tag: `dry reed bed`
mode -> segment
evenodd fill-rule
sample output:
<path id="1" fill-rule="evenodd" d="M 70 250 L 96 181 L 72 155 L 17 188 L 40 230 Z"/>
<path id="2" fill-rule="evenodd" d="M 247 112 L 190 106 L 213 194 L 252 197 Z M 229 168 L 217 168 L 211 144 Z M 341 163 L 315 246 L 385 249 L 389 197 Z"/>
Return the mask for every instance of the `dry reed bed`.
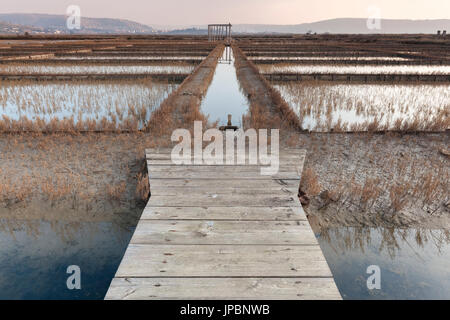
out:
<path id="1" fill-rule="evenodd" d="M 308 153 L 300 187 L 311 200 L 305 211 L 321 226 L 367 226 L 444 228 L 450 228 L 450 179 L 449 158 L 448 154 L 449 134 L 395 134 L 373 135 L 365 133 L 351 135 L 343 134 L 292 134 L 291 145 L 308 149 Z"/>
<path id="2" fill-rule="evenodd" d="M 149 196 L 149 188 L 144 148 L 154 145 L 153 139 L 149 136 L 141 133 L 127 134 L 0 134 L 0 217 L 13 218 L 41 218 L 63 219 L 77 216 L 82 212 L 86 213 L 85 217 L 100 219 L 136 209 L 142 210 Z M 31 205 L 33 210 L 28 210 Z"/>
<path id="3" fill-rule="evenodd" d="M 170 74 L 183 73 L 188 73 L 192 72 L 195 66 L 192 64 L 184 62 L 160 62 L 134 65 L 130 64 L 110 65 L 103 63 L 95 64 L 80 62 L 72 63 L 62 62 L 64 63 L 39 64 L 28 64 L 18 63 L 0 64 L 0 74 L 12 74 L 16 75 L 25 74 L 80 74 L 84 75 L 91 74 L 131 74 L 135 73 L 139 74 L 146 73 L 150 74 L 159 73 L 166 73 Z"/>
<path id="4" fill-rule="evenodd" d="M 205 58 L 201 56 L 164 56 L 166 57 L 158 56 L 148 56 L 142 55 L 140 56 L 135 56 L 131 57 L 125 56 L 66 56 L 35 60 L 9 61 L 0 61 L 0 65 L 24 66 L 31 65 L 44 65 L 65 66 L 69 66 L 74 64 L 91 65 L 106 65 L 113 64 L 134 65 L 134 64 L 154 66 L 178 66 L 185 67 L 185 66 L 199 63 Z"/>
<path id="5" fill-rule="evenodd" d="M 354 84 L 312 81 L 277 83 L 273 85 L 280 93 L 302 120 L 302 128 L 311 131 L 355 132 L 361 131 L 444 131 L 450 128 L 450 86 L 446 84 L 437 85 L 433 84 Z"/>
<path id="6" fill-rule="evenodd" d="M 405 65 L 416 66 L 431 65 L 429 66 L 450 65 L 450 61 L 438 60 L 411 59 L 399 58 L 403 60 L 392 60 L 378 59 L 375 57 L 368 59 L 339 57 L 333 57 L 329 60 L 328 57 L 319 58 L 321 57 L 305 57 L 306 59 L 299 57 L 254 57 L 254 59 L 250 59 L 257 65 L 264 64 L 268 65 L 279 64 L 313 65 L 328 65 L 332 64 L 337 66 L 342 65 L 359 65 L 392 66 Z"/>
<path id="7" fill-rule="evenodd" d="M 343 61 L 356 62 L 404 62 L 411 61 L 411 59 L 403 58 L 399 57 L 385 56 L 327 56 L 318 56 L 314 55 L 306 56 L 296 56 L 274 57 L 269 55 L 267 56 L 259 56 L 251 57 L 250 60 L 257 63 L 264 60 L 273 61 L 276 63 L 280 63 L 278 61 L 283 59 L 291 61 L 294 63 L 298 61 L 306 61 L 315 60 L 327 62 L 333 62 L 341 60 Z"/>
<path id="8" fill-rule="evenodd" d="M 426 65 L 357 65 L 340 65 L 333 63 L 325 65 L 302 65 L 291 63 L 277 63 L 275 64 L 262 64 L 258 65 L 259 71 L 266 74 L 275 73 L 289 73 L 312 74 L 387 74 L 392 75 L 390 74 L 437 75 L 445 75 L 450 74 L 450 66 L 444 65 L 438 65 L 434 66 Z"/>
<path id="9" fill-rule="evenodd" d="M 24 60 L 19 62 L 23 64 L 53 64 L 55 65 L 63 63 L 77 63 L 81 62 L 88 65 L 103 64 L 117 64 L 132 65 L 136 64 L 143 65 L 152 65 L 160 63 L 168 64 L 172 63 L 176 65 L 184 62 L 185 63 L 197 65 L 199 63 L 204 59 L 204 56 L 164 56 L 166 57 L 158 56 L 134 56 L 130 57 L 126 56 L 63 56 L 48 59 L 32 60 Z M 7 64 L 9 62 L 0 62 L 0 63 Z"/>
<path id="10" fill-rule="evenodd" d="M 296 129 L 300 128 L 300 122 L 298 118 L 289 106 L 281 96 L 279 92 L 273 88 L 265 78 L 259 73 L 258 69 L 245 55 L 240 48 L 234 45 L 233 49 L 235 60 L 235 64 L 238 80 L 245 93 L 246 93 L 250 103 L 249 110 L 249 116 L 244 121 L 244 126 L 254 128 L 292 128 Z"/>
<path id="11" fill-rule="evenodd" d="M 55 81 L 38 82 L 22 80 L 23 81 L 3 81 L 0 90 L 0 110 L 2 114 L 0 121 L 0 132 L 54 132 L 111 131 L 115 132 L 128 131 L 136 131 L 142 129 L 148 121 L 152 112 L 177 86 L 173 84 L 148 80 L 90 81 L 72 81 L 68 83 Z"/>
<path id="12" fill-rule="evenodd" d="M 368 133 L 352 134 L 311 134 L 283 131 L 290 136 L 288 147 L 306 148 L 308 152 L 301 184 L 303 190 L 311 200 L 305 211 L 322 227 L 333 226 L 367 226 L 443 228 L 450 228 L 449 169 L 449 159 L 441 151 L 449 146 L 449 134 L 396 134 L 372 135 Z M 79 212 L 86 212 L 87 216 L 100 217 L 134 207 L 142 208 L 149 194 L 148 176 L 145 170 L 145 148 L 167 145 L 168 139 L 141 132 L 129 134 L 0 134 L 0 217 L 12 214 L 37 214 L 54 215 L 62 209 L 75 216 Z M 26 210 L 30 205 L 36 209 L 31 212 Z"/>

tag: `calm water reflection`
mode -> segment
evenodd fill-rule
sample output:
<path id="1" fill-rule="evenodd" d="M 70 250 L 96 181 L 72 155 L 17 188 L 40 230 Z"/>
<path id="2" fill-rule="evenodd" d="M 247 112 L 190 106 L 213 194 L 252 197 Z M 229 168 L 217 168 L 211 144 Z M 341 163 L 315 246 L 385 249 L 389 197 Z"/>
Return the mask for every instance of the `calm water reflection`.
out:
<path id="1" fill-rule="evenodd" d="M 218 121 L 219 125 L 227 125 L 227 115 L 232 114 L 232 124 L 241 127 L 242 120 L 242 116 L 248 112 L 248 102 L 239 85 L 234 64 L 234 58 L 232 50 L 230 47 L 226 47 L 222 57 L 217 65 L 213 79 L 209 88 L 201 104 L 201 110 L 205 115 L 209 115 L 210 122 Z"/>
<path id="2" fill-rule="evenodd" d="M 344 299 L 450 299 L 450 230 L 389 229 L 381 228 L 348 228 L 325 229 L 316 234 L 323 252 L 327 260 L 339 289 Z M 366 280 L 370 275 L 365 272 L 369 265 L 378 265 L 381 270 L 381 290 L 368 290 Z"/>
<path id="3" fill-rule="evenodd" d="M 103 299 L 111 280 L 115 273 L 130 239 L 134 228 L 131 223 L 109 222 L 50 222 L 41 220 L 27 221 L 1 219 L 0 224 L 0 299 Z M 66 281 L 68 277 L 66 270 L 69 265 L 78 265 L 81 269 L 81 290 L 67 290 Z"/>

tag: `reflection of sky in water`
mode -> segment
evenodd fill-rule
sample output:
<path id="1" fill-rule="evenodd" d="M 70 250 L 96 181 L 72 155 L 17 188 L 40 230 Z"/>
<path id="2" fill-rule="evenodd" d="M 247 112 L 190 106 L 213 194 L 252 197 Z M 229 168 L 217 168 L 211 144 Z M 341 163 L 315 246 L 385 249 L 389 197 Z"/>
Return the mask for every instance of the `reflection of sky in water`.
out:
<path id="1" fill-rule="evenodd" d="M 330 228 L 316 234 L 323 252 L 330 267 L 337 285 L 344 299 L 450 299 L 450 232 L 443 230 L 388 229 L 380 228 Z M 366 280 L 370 275 L 365 272 L 369 265 L 378 265 L 381 270 L 381 290 L 368 290 Z"/>
<path id="2" fill-rule="evenodd" d="M 49 58 L 52 60 L 93 60 L 91 59 L 100 60 L 127 60 L 131 59 L 136 60 L 190 60 L 202 60 L 206 57 L 202 56 L 152 56 L 148 55 L 142 56 L 120 56 L 114 55 L 108 56 L 100 55 L 98 56 L 94 55 L 84 56 L 81 55 L 77 56 L 60 56 Z"/>
<path id="3" fill-rule="evenodd" d="M 32 74 L 131 74 L 135 73 L 139 74 L 168 73 L 190 73 L 194 70 L 194 65 L 183 66 L 171 65 L 153 65 L 149 66 L 141 65 L 130 66 L 124 65 L 121 66 L 105 65 L 32 65 L 0 65 L 0 71 L 4 73 L 10 73 L 15 74 L 19 73 Z"/>
<path id="4" fill-rule="evenodd" d="M 0 220 L 0 299 L 103 299 L 124 253 L 132 234 L 133 228 L 128 225 L 121 225 L 110 222 L 60 222 Z M 68 265 L 78 265 L 81 269 L 81 290 L 67 290 L 66 281 L 70 274 L 65 273 Z"/>
<path id="5" fill-rule="evenodd" d="M 317 129 L 318 121 L 325 123 L 327 119 L 327 110 L 331 108 L 331 127 L 335 125 L 339 119 L 344 123 L 351 125 L 364 123 L 366 121 L 372 121 L 377 117 L 382 125 L 386 124 L 390 127 L 394 127 L 397 119 L 412 121 L 416 115 L 428 121 L 441 110 L 444 110 L 450 106 L 450 86 L 443 84 L 438 85 L 424 84 L 419 85 L 403 84 L 344 84 L 340 83 L 332 84 L 325 83 L 321 84 L 312 84 L 297 82 L 290 82 L 286 83 L 277 83 L 273 85 L 299 116 L 301 111 L 311 109 L 311 113 L 304 114 L 302 121 L 302 127 L 307 130 Z"/>
<path id="6" fill-rule="evenodd" d="M 224 52 L 223 57 L 217 65 L 213 79 L 209 88 L 201 104 L 201 110 L 205 115 L 209 115 L 209 121 L 212 122 L 219 120 L 219 125 L 227 125 L 227 115 L 232 114 L 232 124 L 240 126 L 242 119 L 242 115 L 247 113 L 248 109 L 248 101 L 242 92 L 239 85 L 234 64 L 234 60 L 231 48 L 227 47 Z M 233 60 L 229 61 L 226 61 L 227 51 L 229 56 Z"/>
<path id="7" fill-rule="evenodd" d="M 75 124 L 80 120 L 94 120 L 98 121 L 104 118 L 110 121 L 115 120 L 119 124 L 129 117 L 136 118 L 141 121 L 140 126 L 144 125 L 143 121 L 148 121 L 151 114 L 170 93 L 178 87 L 178 85 L 154 81 L 147 83 L 95 82 L 91 83 L 77 82 L 63 83 L 41 82 L 23 85 L 18 83 L 6 84 L 0 87 L 0 118 L 6 116 L 12 120 L 19 120 L 23 115 L 31 120 L 42 119 L 48 122 L 53 118 L 61 120 L 73 116 Z M 145 110 L 145 119 L 140 119 L 141 110 Z M 131 108 L 137 111 L 138 115 L 130 113 Z"/>
<path id="8" fill-rule="evenodd" d="M 278 65 L 271 65 L 267 64 L 258 66 L 262 73 L 273 73 L 288 72 L 306 74 L 314 73 L 323 74 L 450 74 L 450 66 L 442 65 L 435 66 L 425 65 L 304 65 L 292 64 L 288 65 L 284 64 Z"/>
<path id="9" fill-rule="evenodd" d="M 275 57 L 265 56 L 261 56 L 257 57 L 251 57 L 251 60 L 272 60 L 274 61 L 283 59 L 284 60 L 340 60 L 344 60 L 367 61 L 407 61 L 412 59 L 398 57 L 394 57 L 372 56 L 374 57 L 366 56 L 359 57 L 357 56 L 353 57 L 327 56 L 297 56 L 299 57 L 287 56 L 284 57 L 280 56 Z"/>

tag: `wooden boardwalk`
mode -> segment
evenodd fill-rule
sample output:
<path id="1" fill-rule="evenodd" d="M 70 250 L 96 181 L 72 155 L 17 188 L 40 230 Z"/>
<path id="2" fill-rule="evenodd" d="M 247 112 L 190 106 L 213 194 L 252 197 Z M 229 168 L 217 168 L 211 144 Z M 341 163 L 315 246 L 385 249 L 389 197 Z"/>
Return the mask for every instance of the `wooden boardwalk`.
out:
<path id="1" fill-rule="evenodd" d="M 300 204 L 297 194 L 305 154 L 303 150 L 280 151 L 280 172 L 273 176 L 261 176 L 260 165 L 232 166 L 220 165 L 172 165 L 168 151 L 147 150 L 147 157 L 151 188 L 151 197 L 144 211 L 122 261 L 106 295 L 106 299 L 305 299 L 341 299 L 329 268 Z"/>

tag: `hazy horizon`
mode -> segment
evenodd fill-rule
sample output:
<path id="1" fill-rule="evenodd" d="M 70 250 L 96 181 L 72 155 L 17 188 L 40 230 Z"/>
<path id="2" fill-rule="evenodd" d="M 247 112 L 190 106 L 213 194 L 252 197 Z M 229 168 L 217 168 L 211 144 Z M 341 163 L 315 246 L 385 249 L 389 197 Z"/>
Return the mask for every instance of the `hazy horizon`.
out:
<path id="1" fill-rule="evenodd" d="M 188 1 L 170 0 L 158 1 L 130 0 L 112 5 L 109 0 L 42 0 L 38 2 L 27 0 L 4 0 L 2 4 L 1 13 L 65 14 L 68 5 L 80 5 L 82 16 L 96 18 L 115 18 L 131 20 L 149 25 L 171 26 L 201 25 L 213 23 L 254 24 L 276 24 L 283 25 L 309 23 L 324 20 L 342 18 L 369 18 L 371 6 L 380 9 L 382 19 L 404 19 L 419 20 L 450 19 L 450 0 L 399 0 L 394 2 L 390 0 L 343 0 L 339 1 L 321 0 L 310 1 L 298 0 L 230 0 L 223 2 L 208 0 L 194 0 Z"/>

